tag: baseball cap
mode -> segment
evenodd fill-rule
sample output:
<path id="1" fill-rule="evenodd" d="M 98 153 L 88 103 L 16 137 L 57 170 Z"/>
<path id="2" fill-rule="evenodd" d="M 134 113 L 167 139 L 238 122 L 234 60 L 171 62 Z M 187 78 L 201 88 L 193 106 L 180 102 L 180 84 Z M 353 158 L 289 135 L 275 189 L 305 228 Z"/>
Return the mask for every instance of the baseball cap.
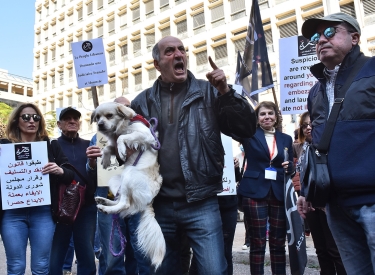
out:
<path id="1" fill-rule="evenodd" d="M 347 14 L 341 12 L 337 13 L 331 14 L 321 18 L 312 18 L 305 21 L 302 26 L 302 34 L 305 38 L 310 39 L 316 32 L 316 30 L 319 24 L 326 21 L 331 22 L 336 22 L 338 23 L 345 22 L 349 24 L 360 34 L 361 34 L 361 30 L 357 20 L 351 16 Z"/>
<path id="2" fill-rule="evenodd" d="M 60 122 L 64 116 L 65 115 L 70 112 L 76 115 L 80 118 L 81 117 L 81 113 L 77 110 L 71 107 L 68 107 L 64 109 L 60 112 L 59 119 Z"/>

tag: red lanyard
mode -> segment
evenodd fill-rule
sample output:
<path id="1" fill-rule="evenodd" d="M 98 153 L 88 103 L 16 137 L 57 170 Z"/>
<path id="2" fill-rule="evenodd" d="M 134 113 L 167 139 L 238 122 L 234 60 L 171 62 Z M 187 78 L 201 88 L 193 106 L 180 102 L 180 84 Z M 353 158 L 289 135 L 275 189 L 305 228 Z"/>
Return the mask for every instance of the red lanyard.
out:
<path id="1" fill-rule="evenodd" d="M 272 151 L 270 151 L 270 163 L 272 160 L 272 158 L 275 152 L 276 144 L 276 140 L 275 136 L 274 136 L 272 148 Z"/>

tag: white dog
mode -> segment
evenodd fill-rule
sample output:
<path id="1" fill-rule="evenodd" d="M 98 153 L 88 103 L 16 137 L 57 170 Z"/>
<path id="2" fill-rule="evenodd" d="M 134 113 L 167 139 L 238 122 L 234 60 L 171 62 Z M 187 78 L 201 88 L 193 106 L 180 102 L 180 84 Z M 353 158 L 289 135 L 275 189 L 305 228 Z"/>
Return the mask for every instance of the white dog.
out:
<path id="1" fill-rule="evenodd" d="M 91 122 L 97 122 L 98 130 L 108 138 L 109 144 L 103 150 L 102 166 L 106 169 L 110 164 L 110 159 L 111 155 L 115 155 L 115 145 L 117 145 L 119 157 L 124 161 L 124 169 L 121 175 L 112 177 L 109 182 L 109 187 L 111 191 L 116 197 L 114 201 L 101 197 L 96 197 L 97 207 L 100 211 L 109 214 L 119 214 L 121 218 L 141 212 L 140 223 L 137 230 L 138 242 L 139 246 L 151 260 L 156 270 L 160 265 L 164 257 L 166 248 L 164 238 L 161 229 L 154 216 L 154 211 L 152 205 L 153 198 L 157 195 L 162 183 L 162 178 L 159 173 L 159 165 L 157 161 L 158 152 L 153 147 L 156 143 L 156 139 L 146 125 L 138 120 L 135 120 L 136 114 L 132 109 L 120 104 L 114 103 L 105 103 L 98 106 L 91 116 Z M 127 158 L 127 148 L 136 151 Z M 141 155 L 138 161 L 137 160 L 139 153 Z"/>

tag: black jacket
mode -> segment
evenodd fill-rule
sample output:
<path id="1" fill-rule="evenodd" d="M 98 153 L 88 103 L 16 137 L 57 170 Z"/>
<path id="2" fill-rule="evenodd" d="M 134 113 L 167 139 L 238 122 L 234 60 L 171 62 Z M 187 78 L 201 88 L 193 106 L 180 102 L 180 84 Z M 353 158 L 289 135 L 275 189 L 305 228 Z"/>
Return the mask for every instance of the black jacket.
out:
<path id="1" fill-rule="evenodd" d="M 203 80 L 197 80 L 190 71 L 188 73 L 189 90 L 188 90 L 180 112 L 178 115 L 179 126 L 178 133 L 179 153 L 183 172 L 186 183 L 187 202 L 191 202 L 207 198 L 216 194 L 222 192 L 222 180 L 224 161 L 224 151 L 221 140 L 220 133 L 221 132 L 236 139 L 243 138 L 249 138 L 254 134 L 256 127 L 256 117 L 253 110 L 245 98 L 237 94 L 233 89 L 224 95 L 219 95 L 218 91 L 208 82 Z M 160 120 L 161 114 L 160 92 L 159 81 L 155 81 L 153 86 L 139 94 L 132 102 L 131 107 L 139 114 L 148 119 L 155 117 Z"/>

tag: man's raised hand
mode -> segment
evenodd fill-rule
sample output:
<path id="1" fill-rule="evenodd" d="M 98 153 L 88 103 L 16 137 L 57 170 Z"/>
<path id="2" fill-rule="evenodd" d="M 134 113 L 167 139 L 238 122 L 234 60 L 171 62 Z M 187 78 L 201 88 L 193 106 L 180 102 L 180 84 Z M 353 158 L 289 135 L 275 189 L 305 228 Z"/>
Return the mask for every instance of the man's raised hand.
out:
<path id="1" fill-rule="evenodd" d="M 226 81 L 226 77 L 224 71 L 218 68 L 216 64 L 212 61 L 210 55 L 208 59 L 213 71 L 206 74 L 206 76 L 209 82 L 218 90 L 220 94 L 224 94 L 228 92 L 230 90 Z"/>

